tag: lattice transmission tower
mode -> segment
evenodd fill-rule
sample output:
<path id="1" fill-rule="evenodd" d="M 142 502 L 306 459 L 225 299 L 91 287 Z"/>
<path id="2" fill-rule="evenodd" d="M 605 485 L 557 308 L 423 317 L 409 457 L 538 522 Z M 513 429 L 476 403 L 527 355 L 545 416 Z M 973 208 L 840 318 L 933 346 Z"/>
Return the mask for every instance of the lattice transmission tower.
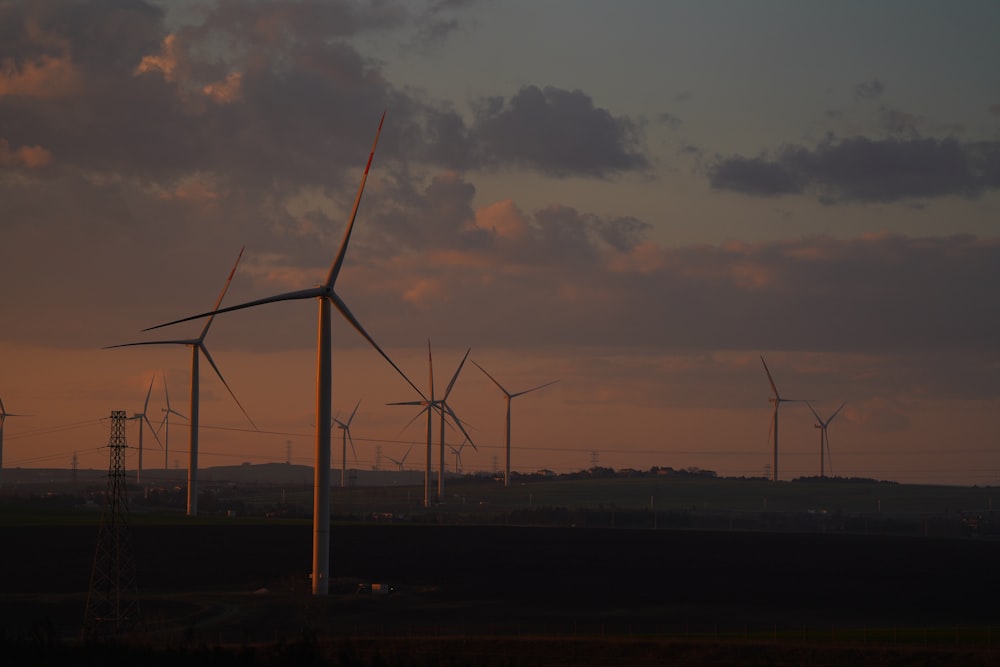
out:
<path id="1" fill-rule="evenodd" d="M 101 515 L 96 549 L 84 621 L 84 632 L 89 636 L 99 638 L 119 635 L 129 625 L 137 620 L 139 611 L 135 564 L 128 531 L 128 502 L 126 493 L 125 452 L 127 448 L 125 433 L 127 418 L 126 411 L 112 411 L 111 417 L 110 460 L 107 487 L 104 504 Z"/>

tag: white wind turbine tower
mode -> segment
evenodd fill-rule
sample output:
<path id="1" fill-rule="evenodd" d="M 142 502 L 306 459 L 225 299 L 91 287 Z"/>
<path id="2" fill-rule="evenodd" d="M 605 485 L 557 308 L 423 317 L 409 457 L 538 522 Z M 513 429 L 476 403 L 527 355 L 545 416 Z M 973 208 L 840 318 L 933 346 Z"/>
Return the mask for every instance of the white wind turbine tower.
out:
<path id="1" fill-rule="evenodd" d="M 424 507 L 430 507 L 431 503 L 430 490 L 430 484 L 432 465 L 432 419 L 434 410 L 439 411 L 441 416 L 440 433 L 440 444 L 438 492 L 439 499 L 443 494 L 444 458 L 445 437 L 444 439 L 445 415 L 449 415 L 467 439 L 472 442 L 454 411 L 447 403 L 447 399 L 470 352 L 469 348 L 451 379 L 442 398 L 434 399 L 434 380 L 433 365 L 430 341 L 428 343 L 430 398 L 425 397 L 419 392 L 422 400 L 390 403 L 388 405 L 422 406 L 423 408 L 407 425 L 411 424 L 423 414 L 427 413 L 426 428 L 427 441 L 424 488 Z"/>
<path id="2" fill-rule="evenodd" d="M 350 432 L 350 426 L 356 414 L 361 401 L 359 400 L 346 422 L 334 417 L 334 421 L 343 432 L 342 437 L 342 457 L 341 480 L 341 488 L 346 487 L 346 453 L 348 440 L 350 442 L 351 448 L 355 458 L 357 460 L 356 452 Z"/>
<path id="3" fill-rule="evenodd" d="M 146 345 L 168 345 L 173 344 L 189 346 L 192 350 L 191 363 L 190 409 L 190 434 L 187 499 L 187 514 L 192 517 L 197 515 L 198 446 L 199 424 L 200 389 L 199 361 L 202 353 L 253 427 L 257 428 L 252 419 L 234 394 L 212 358 L 205 344 L 205 338 L 214 319 L 214 316 L 208 318 L 198 338 L 149 341 L 137 342 L 108 346 L 104 349 Z M 227 292 L 244 250 L 242 247 L 234 265 L 214 306 L 216 310 Z"/>
<path id="4" fill-rule="evenodd" d="M 158 444 L 162 447 L 155 429 L 149 420 L 147 414 L 148 406 L 155 377 L 151 378 L 142 413 L 134 413 L 132 419 L 138 422 L 139 429 L 138 450 L 136 480 L 137 484 L 141 481 L 143 448 L 143 433 L 145 426 L 148 426 Z"/>
<path id="5" fill-rule="evenodd" d="M 512 393 L 507 390 L 481 366 L 474 361 L 473 363 L 500 389 L 504 396 L 506 404 L 505 431 L 505 461 L 504 484 L 505 488 L 509 487 L 510 483 L 510 476 L 511 438 L 510 434 L 511 430 L 511 402 L 513 398 L 544 388 L 558 382 L 558 380 L 548 382 L 532 388 L 518 392 Z"/>
<path id="6" fill-rule="evenodd" d="M 806 403 L 817 421 L 814 427 L 820 430 L 820 476 L 825 477 L 824 458 L 824 449 L 826 453 L 826 457 L 830 457 L 829 441 L 827 429 L 829 425 L 846 404 L 845 400 L 828 419 L 824 421 L 815 410 L 810 403 Z M 831 462 L 831 473 L 832 471 L 832 460 Z"/>
<path id="7" fill-rule="evenodd" d="M 2 399 L 0 399 L 0 487 L 2 487 L 3 454 L 3 446 L 4 424 L 7 417 L 22 417 L 27 415 L 16 414 L 7 412 L 3 404 Z"/>
<path id="8" fill-rule="evenodd" d="M 412 387 L 417 389 L 367 332 L 334 289 L 343 263 L 385 115 L 383 111 L 341 244 L 323 284 L 310 288 L 276 295 L 184 318 L 152 327 L 153 329 L 231 311 L 284 301 L 314 299 L 318 301 L 316 404 L 317 411 L 314 480 L 312 595 L 327 595 L 329 586 L 330 483 L 332 416 L 331 412 L 332 390 L 330 310 L 331 303 L 341 314 Z"/>
<path id="9" fill-rule="evenodd" d="M 388 459 L 397 465 L 398 471 L 402 471 L 404 470 L 403 466 L 409 454 L 412 450 L 412 445 L 406 452 L 401 459 L 398 460 L 392 457 L 387 456 Z"/>
<path id="10" fill-rule="evenodd" d="M 181 418 L 187 420 L 188 418 L 184 415 L 171 407 L 165 375 L 161 370 L 165 395 L 166 407 L 161 409 L 164 415 L 159 428 L 164 428 L 165 436 L 163 444 L 164 454 L 164 470 L 169 470 L 169 418 L 171 414 L 176 415 Z"/>
<path id="11" fill-rule="evenodd" d="M 775 395 L 767 400 L 774 405 L 771 426 L 771 430 L 773 433 L 773 444 L 772 453 L 773 457 L 772 468 L 772 481 L 778 481 L 778 411 L 781 403 L 790 402 L 804 402 L 808 403 L 808 401 L 803 399 L 789 399 L 781 397 L 762 355 L 761 360 L 763 364 L 770 384 L 774 394 Z"/>

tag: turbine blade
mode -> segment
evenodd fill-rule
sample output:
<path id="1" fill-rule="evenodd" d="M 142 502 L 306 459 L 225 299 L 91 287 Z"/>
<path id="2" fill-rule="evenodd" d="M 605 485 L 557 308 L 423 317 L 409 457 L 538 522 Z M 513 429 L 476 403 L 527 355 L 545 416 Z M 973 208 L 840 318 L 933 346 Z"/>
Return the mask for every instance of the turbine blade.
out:
<path id="1" fill-rule="evenodd" d="M 402 405 L 411 406 L 425 406 L 429 405 L 429 402 L 425 400 L 419 401 L 394 402 L 386 403 L 386 405 L 392 406 L 398 406 Z"/>
<path id="2" fill-rule="evenodd" d="M 363 327 L 340 297 L 335 293 L 331 292 L 328 297 L 338 310 L 348 321 L 378 352 L 417 393 L 422 399 L 427 400 L 424 395 L 382 349 L 368 333 Z"/>
<path id="3" fill-rule="evenodd" d="M 102 347 L 101 349 L 111 349 L 131 346 L 150 345 L 176 344 L 183 345 L 195 345 L 198 343 L 197 339 L 174 339 L 170 340 L 161 340 L 147 341 L 133 342 L 122 344 L 111 345 Z"/>
<path id="4" fill-rule="evenodd" d="M 141 415 L 142 420 L 147 424 L 153 435 L 157 443 L 162 450 L 163 446 L 158 436 L 157 429 L 154 428 L 152 424 L 149 420 L 145 413 Z M 140 422 L 140 429 L 142 426 Z"/>
<path id="5" fill-rule="evenodd" d="M 259 430 L 254 422 L 240 402 L 233 391 L 230 387 L 208 351 L 204 343 L 199 344 L 199 348 L 209 362 L 211 366 L 230 394 L 233 399 L 251 424 L 255 430 Z"/>
<path id="6" fill-rule="evenodd" d="M 429 405 L 420 410 L 400 431 L 400 433 L 404 432 L 408 428 L 422 416 L 426 412 L 430 409 Z"/>
<path id="7" fill-rule="evenodd" d="M 412 444 L 410 447 L 401 459 L 400 464 L 402 466 L 409 454 L 412 450 Z"/>
<path id="8" fill-rule="evenodd" d="M 369 157 L 364 170 L 340 247 L 330 268 L 325 285 L 326 291 L 332 291 L 345 257 L 367 178 L 382 128 L 387 110 L 384 110 L 380 119 Z"/>
<path id="9" fill-rule="evenodd" d="M 357 402 L 355 407 L 347 421 L 346 424 L 349 427 L 355 416 L 360 405 L 361 401 L 360 398 L 358 402 Z"/>
<path id="10" fill-rule="evenodd" d="M 155 379 L 155 375 L 151 380 L 147 393 L 144 404 L 143 413 L 144 418 L 147 411 L 153 385 Z"/>
<path id="11" fill-rule="evenodd" d="M 828 425 L 840 412 L 846 404 L 846 400 L 838 408 L 828 419 L 827 421 Z"/>
<path id="12" fill-rule="evenodd" d="M 252 307 L 268 303 L 323 297 L 326 293 L 322 287 L 314 287 L 307 289 L 284 293 L 251 301 L 220 309 L 205 312 L 195 315 L 160 324 L 142 330 L 149 331 L 193 320 L 233 311 Z"/>
<path id="13" fill-rule="evenodd" d="M 467 349 L 467 350 L 450 381 L 447 386 L 442 400 L 446 400 L 450 394 L 467 359 L 471 351 L 471 347 Z"/>
<path id="14" fill-rule="evenodd" d="M 828 465 L 832 476 L 834 473 L 832 462 L 832 457 L 830 449 L 829 438 L 828 433 L 826 433 L 826 448 Z"/>
<path id="15" fill-rule="evenodd" d="M 807 405 L 812 413 L 815 417 L 820 426 L 824 426 L 823 420 L 822 420 L 818 414 L 814 409 L 811 404 L 812 403 L 807 402 Z"/>
<path id="16" fill-rule="evenodd" d="M 472 363 L 478 367 L 504 394 L 505 396 L 510 397 L 510 393 L 492 376 L 481 366 L 473 360 Z"/>
<path id="17" fill-rule="evenodd" d="M 246 246 L 242 246 L 235 263 L 213 307 L 213 311 L 217 311 L 224 297 L 227 292 L 236 271 Z M 203 341 L 216 315 L 212 314 L 207 320 L 198 339 Z"/>
<path id="18" fill-rule="evenodd" d="M 778 400 L 782 400 L 779 394 L 774 381 L 766 364 L 762 355 L 760 355 L 761 360 L 768 378 L 770 385 L 772 388 L 774 395 Z"/>
<path id="19" fill-rule="evenodd" d="M 435 396 L 434 387 L 434 382 L 433 363 L 431 349 L 431 344 L 428 338 L 428 348 L 429 370 L 429 378 L 430 396 L 430 400 L 433 401 Z"/>
<path id="20" fill-rule="evenodd" d="M 347 436 L 356 465 L 358 464 L 358 459 L 352 437 L 349 429 L 344 429 Z"/>
<path id="21" fill-rule="evenodd" d="M 554 380 L 556 381 L 551 381 L 533 388 L 512 394 L 510 396 L 511 398 L 523 395 L 543 388 L 549 386 L 558 382 L 560 380 Z"/>
<path id="22" fill-rule="evenodd" d="M 466 431 L 461 421 L 453 409 L 446 403 L 444 403 L 443 408 L 452 419 L 463 435 L 477 452 L 478 450 L 472 438 Z"/>

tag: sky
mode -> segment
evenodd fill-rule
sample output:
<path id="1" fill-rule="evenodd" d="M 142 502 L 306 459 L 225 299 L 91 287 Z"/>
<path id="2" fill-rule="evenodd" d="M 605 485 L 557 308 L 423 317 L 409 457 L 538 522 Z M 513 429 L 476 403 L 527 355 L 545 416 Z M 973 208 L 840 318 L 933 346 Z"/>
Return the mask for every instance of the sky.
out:
<path id="1" fill-rule="evenodd" d="M 196 337 L 203 322 L 142 329 L 211 309 L 244 247 L 223 306 L 320 284 L 337 251 L 382 112 L 387 113 L 336 292 L 407 377 L 427 392 L 430 342 L 438 396 L 465 353 L 511 392 L 559 381 L 512 401 L 512 468 L 517 472 L 695 466 L 729 476 L 769 475 L 771 408 L 763 355 L 783 398 L 807 399 L 824 420 L 846 401 L 831 426 L 827 474 L 915 483 L 1000 484 L 1000 138 L 1000 4 L 984 1 L 791 2 L 532 1 L 102 2 L 0 2 L 0 396 L 7 413 L 2 463 L 13 467 L 107 467 L 111 411 L 140 412 L 151 381 L 150 421 L 161 424 L 167 384 L 173 409 L 188 414 L 191 352 L 178 344 L 104 349 L 120 343 Z M 299 300 L 219 315 L 205 343 L 254 427 L 204 360 L 201 365 L 200 467 L 272 462 L 313 463 L 317 303 Z M 385 405 L 419 397 L 335 310 L 333 318 L 333 412 L 343 418 L 361 401 L 351 429 L 358 468 L 391 467 L 413 446 L 406 467 L 420 468 L 423 428 L 414 408 Z M 465 471 L 503 470 L 503 394 L 478 367 L 466 362 L 448 399 L 478 446 L 461 451 Z M 819 430 L 806 404 L 786 403 L 780 410 L 779 479 L 820 474 Z M 166 451 L 146 432 L 143 468 L 186 467 L 187 425 L 174 416 Z M 128 427 L 129 445 L 138 443 L 138 421 Z"/>

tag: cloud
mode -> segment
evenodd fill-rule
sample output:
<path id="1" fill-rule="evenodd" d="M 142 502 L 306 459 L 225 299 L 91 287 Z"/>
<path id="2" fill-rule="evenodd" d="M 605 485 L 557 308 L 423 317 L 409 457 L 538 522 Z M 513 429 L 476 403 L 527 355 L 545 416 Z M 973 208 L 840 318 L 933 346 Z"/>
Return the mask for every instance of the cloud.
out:
<path id="1" fill-rule="evenodd" d="M 766 156 L 751 158 L 737 156 L 720 160 L 709 169 L 709 183 L 715 189 L 732 191 L 759 196 L 774 196 L 802 193 L 804 186 L 800 175 L 780 160 L 773 161 Z"/>
<path id="2" fill-rule="evenodd" d="M 646 169 L 650 165 L 641 148 L 639 124 L 626 117 L 615 117 L 607 110 L 595 107 L 592 99 L 580 90 L 569 91 L 553 87 L 526 86 L 508 100 L 500 97 L 480 101 L 475 111 L 475 119 L 470 133 L 477 146 L 480 157 L 485 163 L 523 165 L 553 176 L 585 175 L 603 177 L 616 173 Z"/>
<path id="3" fill-rule="evenodd" d="M 22 166 L 31 169 L 36 169 L 48 165 L 52 160 L 52 153 L 41 146 L 23 146 L 12 150 L 9 143 L 6 139 L 0 138 L 0 167 L 18 167 Z"/>
<path id="4" fill-rule="evenodd" d="M 709 183 L 715 189 L 732 191 L 755 196 L 772 196 L 813 193 L 826 203 L 842 201 L 891 202 L 952 196 L 974 198 L 997 187 L 1000 182 L 1000 142 L 960 142 L 956 139 L 908 138 L 872 139 L 856 137 L 842 140 L 831 139 L 811 149 L 794 145 L 786 146 L 773 156 L 764 155 L 753 158 L 738 156 L 718 159 L 708 170 Z"/>

